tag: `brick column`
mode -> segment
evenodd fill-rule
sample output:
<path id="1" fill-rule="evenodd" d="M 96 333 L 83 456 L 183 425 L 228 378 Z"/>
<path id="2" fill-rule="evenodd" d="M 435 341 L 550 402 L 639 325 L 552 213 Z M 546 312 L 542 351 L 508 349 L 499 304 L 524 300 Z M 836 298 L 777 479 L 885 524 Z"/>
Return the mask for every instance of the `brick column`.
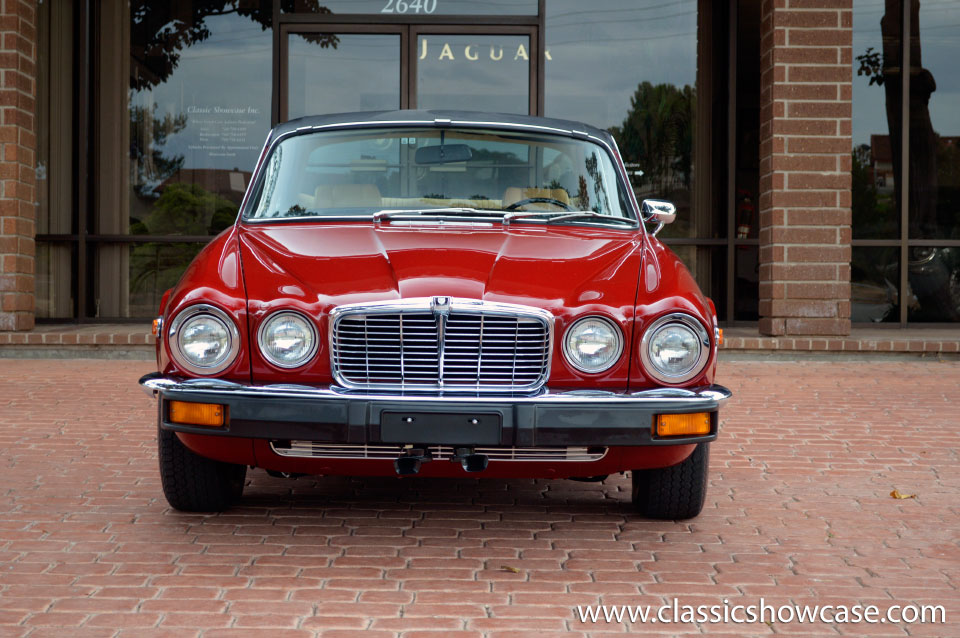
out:
<path id="1" fill-rule="evenodd" d="M 36 203 L 35 168 L 36 136 L 35 131 L 36 61 L 36 0 L 0 0 L 0 121 L 0 330 L 28 330 L 34 327 L 34 249 Z"/>
<path id="2" fill-rule="evenodd" d="M 769 335 L 849 335 L 850 326 L 851 188 L 852 0 L 762 0 L 761 57 L 759 312 L 761 333 Z"/>

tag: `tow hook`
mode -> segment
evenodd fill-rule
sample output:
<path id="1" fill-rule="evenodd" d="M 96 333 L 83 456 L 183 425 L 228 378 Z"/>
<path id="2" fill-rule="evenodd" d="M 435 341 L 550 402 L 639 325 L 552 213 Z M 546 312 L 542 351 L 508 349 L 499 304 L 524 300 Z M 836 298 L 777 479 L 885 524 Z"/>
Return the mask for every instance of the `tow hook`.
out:
<path id="1" fill-rule="evenodd" d="M 481 454 L 476 454 L 472 448 L 463 447 L 465 448 L 456 448 L 454 454 L 451 458 L 452 462 L 460 462 L 464 471 L 471 473 L 484 471 L 488 466 L 489 460 L 488 456 Z"/>
<path id="2" fill-rule="evenodd" d="M 310 476 L 304 473 L 299 473 L 283 472 L 271 470 L 267 470 L 268 475 L 275 478 L 297 479 L 301 477 Z"/>
<path id="3" fill-rule="evenodd" d="M 420 448 L 415 448 L 409 445 L 404 451 L 394 462 L 394 467 L 397 474 L 401 476 L 414 475 L 419 472 L 423 462 L 428 462 L 432 460 L 428 449 Z"/>

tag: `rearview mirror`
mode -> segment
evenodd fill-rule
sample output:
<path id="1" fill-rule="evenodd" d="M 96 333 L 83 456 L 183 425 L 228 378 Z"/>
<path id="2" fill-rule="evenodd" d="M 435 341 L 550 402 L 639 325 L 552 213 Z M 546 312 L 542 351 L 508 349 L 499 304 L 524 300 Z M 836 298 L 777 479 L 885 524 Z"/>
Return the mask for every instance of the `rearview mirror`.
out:
<path id="1" fill-rule="evenodd" d="M 644 199 L 641 205 L 641 216 L 644 222 L 655 222 L 658 226 L 653 230 L 652 235 L 655 236 L 660 232 L 664 225 L 672 223 L 676 218 L 676 208 L 674 204 L 668 201 L 652 199 Z"/>
<path id="2" fill-rule="evenodd" d="M 472 157 L 472 152 L 469 146 L 465 144 L 448 144 L 444 145 L 437 145 L 418 148 L 415 154 L 415 162 L 418 164 L 439 164 L 469 161 Z"/>

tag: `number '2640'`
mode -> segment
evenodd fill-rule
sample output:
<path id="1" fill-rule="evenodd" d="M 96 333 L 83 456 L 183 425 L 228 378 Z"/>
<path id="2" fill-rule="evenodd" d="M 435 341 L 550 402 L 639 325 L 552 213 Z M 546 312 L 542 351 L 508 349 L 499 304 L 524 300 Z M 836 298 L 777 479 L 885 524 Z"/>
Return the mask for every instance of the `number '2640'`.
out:
<path id="1" fill-rule="evenodd" d="M 400 14 L 413 13 L 418 14 L 422 13 L 427 14 L 431 14 L 435 12 L 438 0 L 387 0 L 386 5 L 381 9 L 381 13 L 396 13 Z"/>

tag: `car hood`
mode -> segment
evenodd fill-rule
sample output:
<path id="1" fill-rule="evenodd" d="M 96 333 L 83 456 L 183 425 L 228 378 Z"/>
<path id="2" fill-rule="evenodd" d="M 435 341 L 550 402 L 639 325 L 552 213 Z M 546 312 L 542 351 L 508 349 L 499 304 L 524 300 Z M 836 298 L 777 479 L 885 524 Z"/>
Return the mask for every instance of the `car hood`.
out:
<path id="1" fill-rule="evenodd" d="M 578 226 L 513 225 L 440 227 L 433 225 L 366 224 L 350 223 L 273 224 L 241 227 L 240 241 L 242 265 L 251 314 L 256 315 L 283 305 L 306 306 L 302 309 L 325 314 L 335 306 L 350 303 L 441 295 L 530 305 L 550 310 L 557 316 L 604 307 L 613 315 L 631 314 L 636 298 L 642 241 L 641 232 Z"/>
<path id="2" fill-rule="evenodd" d="M 329 223 L 277 223 L 243 226 L 239 232 L 242 269 L 248 300 L 249 334 L 253 337 L 266 317 L 280 309 L 295 309 L 317 319 L 321 336 L 329 329 L 329 312 L 338 305 L 422 297 L 447 296 L 526 305 L 549 310 L 554 317 L 554 334 L 560 336 L 575 319 L 586 314 L 604 314 L 623 325 L 628 344 L 631 338 L 643 241 L 641 232 L 578 226 L 509 225 L 403 225 L 396 223 L 333 222 Z M 253 348 L 251 374 L 256 382 L 330 383 L 330 355 L 325 349 L 307 367 L 290 374 L 272 367 Z M 590 381 L 592 387 L 626 388 L 629 370 L 626 356 L 621 364 Z M 553 350 L 551 383 L 558 386 L 577 385 L 579 373 L 564 364 L 558 347 Z"/>

